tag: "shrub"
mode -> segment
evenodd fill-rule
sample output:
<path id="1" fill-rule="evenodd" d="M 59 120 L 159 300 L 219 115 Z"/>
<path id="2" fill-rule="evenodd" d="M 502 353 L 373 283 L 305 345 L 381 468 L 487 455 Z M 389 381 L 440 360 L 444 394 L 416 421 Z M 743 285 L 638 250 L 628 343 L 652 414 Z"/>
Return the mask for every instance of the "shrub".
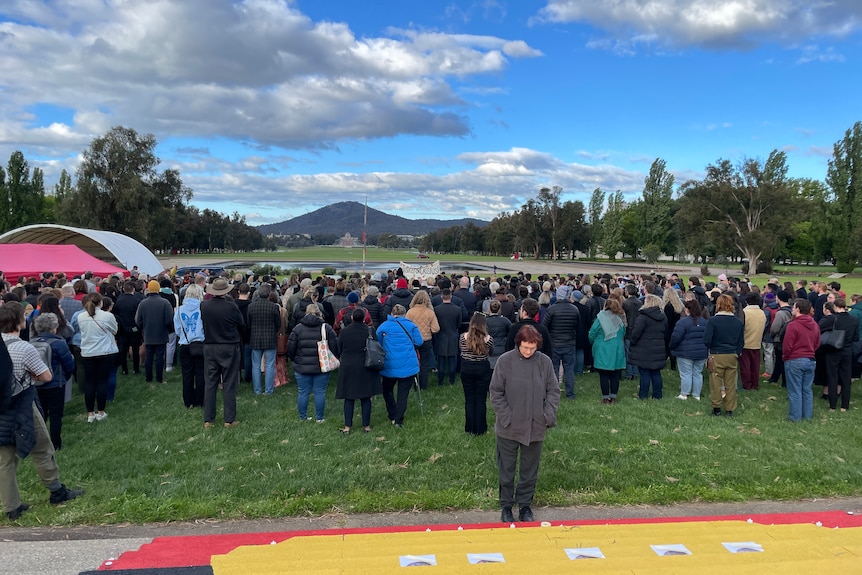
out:
<path id="1" fill-rule="evenodd" d="M 334 275 L 338 272 L 334 266 L 327 266 L 322 269 L 321 272 L 324 275 Z"/>

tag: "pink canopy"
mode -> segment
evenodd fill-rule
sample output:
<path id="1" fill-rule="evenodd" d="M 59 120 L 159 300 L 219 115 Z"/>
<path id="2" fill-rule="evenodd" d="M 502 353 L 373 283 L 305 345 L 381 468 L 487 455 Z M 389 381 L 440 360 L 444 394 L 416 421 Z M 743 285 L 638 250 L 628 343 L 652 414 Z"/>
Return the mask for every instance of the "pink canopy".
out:
<path id="1" fill-rule="evenodd" d="M 19 276 L 37 277 L 44 272 L 63 272 L 70 278 L 81 275 L 88 271 L 92 271 L 94 275 L 103 278 L 115 274 L 122 274 L 128 276 L 129 272 L 104 262 L 88 254 L 75 245 L 25 244 L 0 244 L 0 268 L 5 274 L 8 281 L 15 282 Z"/>

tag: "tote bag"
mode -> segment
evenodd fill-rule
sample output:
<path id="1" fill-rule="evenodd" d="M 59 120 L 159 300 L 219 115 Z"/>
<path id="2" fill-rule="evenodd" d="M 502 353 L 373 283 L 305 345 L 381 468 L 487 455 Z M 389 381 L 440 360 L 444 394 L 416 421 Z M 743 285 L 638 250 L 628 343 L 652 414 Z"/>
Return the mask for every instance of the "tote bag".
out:
<path id="1" fill-rule="evenodd" d="M 319 365 L 322 373 L 328 373 L 335 370 L 340 366 L 340 362 L 331 351 L 329 348 L 326 336 L 326 325 L 325 323 L 321 325 L 321 341 L 317 342 Z"/>

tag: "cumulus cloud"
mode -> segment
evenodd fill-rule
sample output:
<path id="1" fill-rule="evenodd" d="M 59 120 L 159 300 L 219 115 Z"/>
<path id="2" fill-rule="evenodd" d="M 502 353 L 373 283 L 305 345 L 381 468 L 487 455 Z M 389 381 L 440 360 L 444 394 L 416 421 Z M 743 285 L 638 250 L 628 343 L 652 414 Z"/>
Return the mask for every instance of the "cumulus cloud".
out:
<path id="1" fill-rule="evenodd" d="M 298 149 L 328 149 L 345 140 L 364 140 L 408 134 L 449 137 L 469 135 L 472 126 L 463 111 L 466 103 L 453 89 L 451 83 L 504 70 L 511 59 L 541 56 L 540 52 L 519 39 L 394 29 L 379 37 L 357 37 L 346 23 L 310 20 L 294 3 L 283 0 L 153 0 L 142 3 L 112 2 L 109 7 L 91 0 L 68 0 L 61 2 L 13 2 L 0 5 L 0 57 L 4 64 L 4 97 L 0 105 L 0 141 L 41 143 L 46 147 L 66 143 L 65 149 L 74 149 L 117 124 L 130 125 L 163 139 L 169 136 L 218 137 L 248 141 L 256 145 Z M 74 109 L 74 122 L 57 127 L 34 127 L 21 111 L 35 101 Z"/>
<path id="2" fill-rule="evenodd" d="M 340 201 L 352 200 L 363 202 L 367 195 L 369 206 L 391 213 L 416 213 L 417 204 L 422 204 L 424 216 L 447 219 L 462 217 L 466 212 L 488 221 L 502 212 L 517 209 L 543 186 L 558 185 L 564 189 L 563 199 L 588 202 L 590 194 L 597 186 L 610 191 L 620 189 L 630 196 L 641 192 L 645 172 L 627 170 L 611 165 L 588 165 L 565 162 L 547 153 L 525 148 L 513 148 L 505 151 L 473 152 L 461 154 L 456 158 L 465 165 L 464 169 L 438 174 L 407 172 L 340 172 L 299 174 L 271 177 L 255 169 L 240 170 L 241 162 L 218 173 L 210 171 L 211 166 L 180 162 L 178 166 L 182 171 L 185 179 L 195 190 L 195 201 L 207 203 L 232 202 L 247 206 L 246 212 L 266 215 L 260 218 L 249 217 L 250 223 L 260 224 L 288 218 L 272 216 L 279 213 L 287 197 L 292 204 L 318 207 Z"/>
<path id="3" fill-rule="evenodd" d="M 859 31 L 862 26 L 862 4 L 855 0 L 812 1 L 808 0 L 605 0 L 598 2 L 591 0 L 549 0 L 539 14 L 539 19 L 550 22 L 582 22 L 604 31 L 610 37 L 591 41 L 590 47 L 608 49 L 623 53 L 634 50 L 640 43 L 674 46 L 698 46 L 716 49 L 746 49 L 768 41 L 793 45 L 812 36 L 842 37 Z"/>

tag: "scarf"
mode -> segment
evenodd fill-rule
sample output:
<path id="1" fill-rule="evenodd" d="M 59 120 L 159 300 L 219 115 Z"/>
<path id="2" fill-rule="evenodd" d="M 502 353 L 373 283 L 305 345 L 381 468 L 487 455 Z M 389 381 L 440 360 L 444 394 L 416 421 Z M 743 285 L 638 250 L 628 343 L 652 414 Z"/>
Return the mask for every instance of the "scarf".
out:
<path id="1" fill-rule="evenodd" d="M 604 341 L 610 340 L 616 337 L 618 330 L 624 326 L 622 319 L 616 314 L 607 310 L 603 310 L 598 314 L 597 319 L 599 322 L 604 334 Z"/>

